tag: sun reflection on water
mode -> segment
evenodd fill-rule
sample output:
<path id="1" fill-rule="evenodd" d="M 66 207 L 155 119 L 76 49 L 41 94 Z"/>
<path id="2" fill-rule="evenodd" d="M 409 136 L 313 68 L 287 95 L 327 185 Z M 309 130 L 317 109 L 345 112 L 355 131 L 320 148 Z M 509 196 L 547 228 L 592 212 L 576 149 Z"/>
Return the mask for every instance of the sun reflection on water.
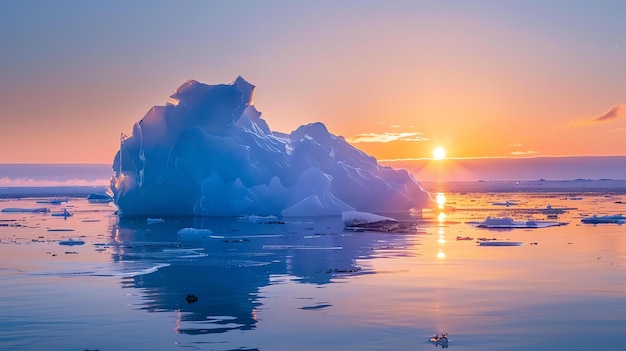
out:
<path id="1" fill-rule="evenodd" d="M 438 208 L 442 210 L 444 209 L 444 205 L 446 201 L 446 198 L 444 193 L 437 193 L 436 196 L 436 203 L 438 204 Z"/>
<path id="2" fill-rule="evenodd" d="M 446 242 L 445 237 L 445 228 L 443 225 L 446 217 L 445 213 L 441 212 L 438 215 L 438 239 L 437 241 L 440 247 L 438 249 L 437 258 L 440 259 L 444 259 L 446 255 L 444 251 L 443 250 L 443 246 L 444 246 Z M 439 195 L 438 193 L 437 198 L 438 204 L 439 202 Z M 444 203 L 445 201 L 445 196 L 444 198 Z"/>

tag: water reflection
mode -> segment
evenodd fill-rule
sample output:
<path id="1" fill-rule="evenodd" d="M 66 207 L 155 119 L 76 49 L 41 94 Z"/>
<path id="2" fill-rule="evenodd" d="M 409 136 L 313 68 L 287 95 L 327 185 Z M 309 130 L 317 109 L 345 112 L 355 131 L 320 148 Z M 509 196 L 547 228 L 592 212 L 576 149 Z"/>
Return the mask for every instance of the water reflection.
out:
<path id="1" fill-rule="evenodd" d="M 443 250 L 446 242 L 445 237 L 445 222 L 446 216 L 444 212 L 440 212 L 438 215 L 438 229 L 437 227 L 438 235 L 438 239 L 437 241 L 439 245 L 437 256 L 437 258 L 441 260 L 445 259 L 446 256 L 444 250 Z"/>
<path id="2" fill-rule="evenodd" d="M 170 218 L 161 223 L 148 224 L 145 218 L 124 218 L 111 229 L 111 251 L 113 262 L 123 264 L 130 262 L 145 261 L 164 266 L 151 274 L 143 274 L 122 279 L 122 287 L 140 289 L 144 299 L 139 308 L 149 312 L 177 312 L 178 320 L 174 329 L 176 333 L 191 334 L 223 333 L 232 330 L 253 330 L 258 322 L 257 311 L 262 304 L 261 288 L 274 284 L 281 284 L 280 276 L 292 281 L 322 285 L 350 276 L 374 273 L 359 266 L 359 261 L 383 254 L 387 256 L 402 255 L 415 251 L 407 240 L 410 236 L 385 233 L 344 233 L 340 217 L 322 217 L 283 220 L 267 219 L 244 220 L 233 218 Z M 211 229 L 194 236 L 182 236 L 177 233 L 183 228 Z M 189 302 L 188 295 L 197 296 L 197 301 Z"/>
<path id="3" fill-rule="evenodd" d="M 436 203 L 438 204 L 438 208 L 443 211 L 446 200 L 445 194 L 440 192 L 436 194 Z"/>

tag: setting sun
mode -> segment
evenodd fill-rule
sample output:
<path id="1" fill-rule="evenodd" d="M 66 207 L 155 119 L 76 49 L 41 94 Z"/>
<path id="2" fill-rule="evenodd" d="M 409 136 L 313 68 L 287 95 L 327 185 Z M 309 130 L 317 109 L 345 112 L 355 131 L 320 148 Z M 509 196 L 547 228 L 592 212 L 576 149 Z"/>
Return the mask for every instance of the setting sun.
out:
<path id="1" fill-rule="evenodd" d="M 442 147 L 438 147 L 434 149 L 433 154 L 433 158 L 436 160 L 440 160 L 444 159 L 446 154 L 444 149 Z"/>

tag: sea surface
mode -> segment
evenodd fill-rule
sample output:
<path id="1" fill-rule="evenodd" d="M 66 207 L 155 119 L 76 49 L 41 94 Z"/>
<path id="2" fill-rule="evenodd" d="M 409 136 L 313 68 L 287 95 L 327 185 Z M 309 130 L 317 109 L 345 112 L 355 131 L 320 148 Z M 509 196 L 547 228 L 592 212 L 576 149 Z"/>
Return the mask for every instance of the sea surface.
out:
<path id="1" fill-rule="evenodd" d="M 265 217 L 211 218 L 119 218 L 109 203 L 89 203 L 81 192 L 69 191 L 66 199 L 61 191 L 43 193 L 35 187 L 0 197 L 0 209 L 25 209 L 48 208 L 50 212 L 0 212 L 0 350 L 434 350 L 445 347 L 457 350 L 626 350 L 626 225 L 611 224 L 588 225 L 580 222 L 585 216 L 626 213 L 626 184 L 581 182 L 564 184 L 538 182 L 532 187 L 511 183 L 493 188 L 494 184 L 428 184 L 429 190 L 443 205 L 411 213 L 386 215 L 417 223 L 415 232 L 357 232 L 344 229 L 340 217 L 285 218 Z M 495 230 L 473 227 L 468 222 L 483 221 L 486 217 L 510 217 L 518 221 L 559 221 L 565 225 L 543 228 Z M 479 242 L 493 239 L 503 242 L 522 242 L 520 246 L 479 246 Z M 448 344 L 430 342 L 432 335 L 448 333 Z M 73 215 L 57 216 L 65 209 Z M 556 214 L 548 208 L 565 210 Z"/>

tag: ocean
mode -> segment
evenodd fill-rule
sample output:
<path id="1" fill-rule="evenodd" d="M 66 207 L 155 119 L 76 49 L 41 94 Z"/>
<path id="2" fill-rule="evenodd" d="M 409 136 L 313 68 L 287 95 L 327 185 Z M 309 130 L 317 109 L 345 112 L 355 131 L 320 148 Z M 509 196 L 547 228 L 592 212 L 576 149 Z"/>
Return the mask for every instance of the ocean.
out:
<path id="1" fill-rule="evenodd" d="M 626 226 L 614 223 L 592 225 L 580 222 L 585 217 L 622 214 L 626 208 L 626 185 L 624 181 L 551 181 L 423 183 L 442 205 L 406 214 L 386 214 L 417 225 L 414 231 L 346 231 L 339 216 L 290 218 L 252 217 L 119 218 L 110 203 L 90 203 L 83 194 L 92 188 L 57 188 L 53 193 L 26 187 L 10 196 L 0 188 L 0 218 L 0 350 L 428 350 L 446 348 L 461 350 L 624 350 L 622 337 L 626 324 Z M 487 218 L 512 218 L 516 223 L 559 222 L 559 226 L 498 229 L 480 228 L 471 222 L 483 222 Z M 486 246 L 485 242 L 516 246 Z M 448 338 L 431 341 L 434 334 Z"/>

